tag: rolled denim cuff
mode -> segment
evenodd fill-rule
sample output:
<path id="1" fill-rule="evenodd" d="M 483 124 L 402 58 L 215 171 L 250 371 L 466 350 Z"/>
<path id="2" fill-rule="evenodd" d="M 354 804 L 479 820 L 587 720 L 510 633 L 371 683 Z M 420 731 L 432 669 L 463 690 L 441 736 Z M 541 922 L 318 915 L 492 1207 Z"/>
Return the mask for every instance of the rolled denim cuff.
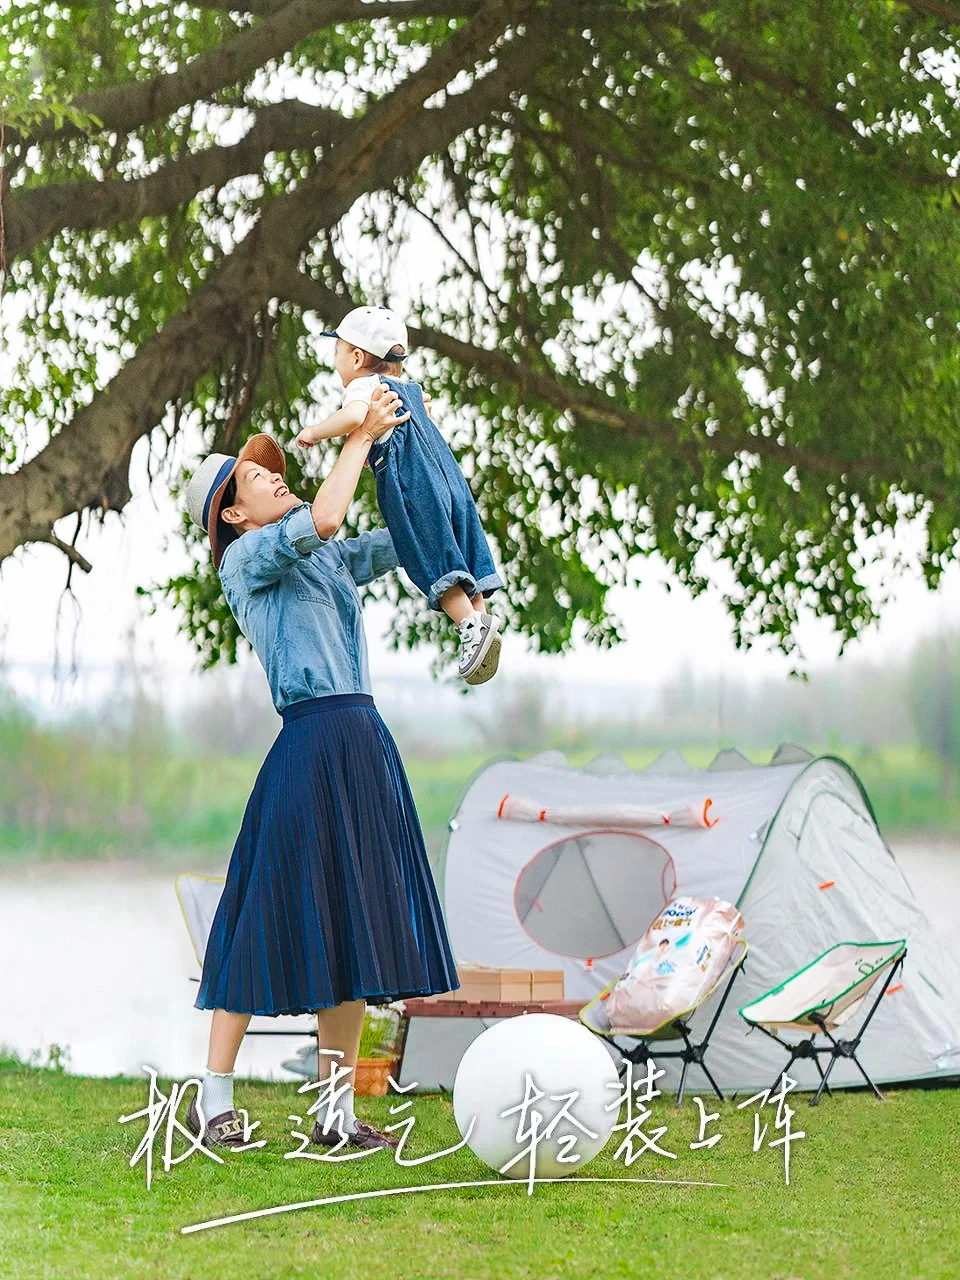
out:
<path id="1" fill-rule="evenodd" d="M 493 594 L 496 590 L 504 588 L 504 584 L 501 578 L 495 573 L 477 580 L 475 594 L 480 594 L 486 597 Z"/>
<path id="2" fill-rule="evenodd" d="M 295 508 L 283 519 L 283 531 L 286 538 L 296 552 L 301 556 L 306 556 L 324 544 L 324 540 L 317 533 L 313 520 L 311 506 L 305 505 L 300 508 Z"/>
<path id="3" fill-rule="evenodd" d="M 441 596 L 450 588 L 458 585 L 462 586 L 467 595 L 471 597 L 477 594 L 477 585 L 475 579 L 466 570 L 448 573 L 433 583 L 428 594 L 429 606 L 436 611 L 442 612 L 442 608 L 439 602 Z"/>

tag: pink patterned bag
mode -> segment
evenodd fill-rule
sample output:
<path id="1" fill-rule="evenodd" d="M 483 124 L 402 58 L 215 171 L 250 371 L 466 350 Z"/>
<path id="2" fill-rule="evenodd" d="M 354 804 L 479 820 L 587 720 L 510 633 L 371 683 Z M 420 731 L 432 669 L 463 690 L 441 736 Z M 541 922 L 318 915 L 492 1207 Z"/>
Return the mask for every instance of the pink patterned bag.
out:
<path id="1" fill-rule="evenodd" d="M 652 1034 L 698 1006 L 721 976 L 745 925 L 737 908 L 724 900 L 684 896 L 673 899 L 653 922 L 639 942 L 628 969 L 616 983 L 603 1005 L 612 1031 L 627 1034 Z"/>

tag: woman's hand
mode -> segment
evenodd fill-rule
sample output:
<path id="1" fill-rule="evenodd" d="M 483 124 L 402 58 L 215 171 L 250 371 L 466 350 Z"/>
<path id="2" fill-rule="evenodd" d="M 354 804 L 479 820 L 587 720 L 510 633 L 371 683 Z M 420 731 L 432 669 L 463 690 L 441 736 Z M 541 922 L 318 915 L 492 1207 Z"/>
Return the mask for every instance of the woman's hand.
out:
<path id="1" fill-rule="evenodd" d="M 339 528 L 352 501 L 372 444 L 383 433 L 409 417 L 408 413 L 396 417 L 396 410 L 401 404 L 399 396 L 382 383 L 373 393 L 371 404 L 361 425 L 350 431 L 331 470 L 321 485 L 312 505 L 313 522 L 318 535 L 325 540 L 333 537 Z"/>
<path id="2" fill-rule="evenodd" d="M 410 412 L 397 416 L 396 410 L 401 407 L 400 397 L 382 382 L 374 391 L 368 411 L 358 431 L 370 444 L 391 428 L 407 420 Z"/>

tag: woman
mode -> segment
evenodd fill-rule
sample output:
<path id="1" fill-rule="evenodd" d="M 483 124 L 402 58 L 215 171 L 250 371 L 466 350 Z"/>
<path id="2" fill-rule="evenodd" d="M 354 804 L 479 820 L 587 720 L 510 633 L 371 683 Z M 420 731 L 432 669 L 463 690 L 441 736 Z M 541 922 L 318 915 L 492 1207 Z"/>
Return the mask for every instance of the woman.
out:
<path id="1" fill-rule="evenodd" d="M 321 1062 L 321 1077 L 355 1064 L 367 999 L 377 1003 L 456 989 L 457 976 L 407 779 L 394 742 L 373 704 L 357 587 L 397 567 L 397 557 L 386 529 L 334 540 L 356 490 L 371 444 L 397 422 L 398 397 L 384 386 L 359 429 L 348 437 L 311 507 L 292 494 L 283 482 L 286 461 L 278 445 L 266 434 L 250 438 L 235 458 L 211 454 L 197 469 L 186 492 L 189 515 L 206 530 L 227 602 L 264 667 L 283 727 L 264 762 L 247 806 L 208 941 L 197 1007 L 214 1010 L 200 1105 L 191 1107 L 187 1123 L 215 1146 L 242 1146 L 244 1129 L 233 1104 L 233 1070 L 238 1049 L 252 1014 L 317 1013 Z M 337 1072 L 337 1108 L 315 1123 L 311 1139 L 320 1146 L 395 1147 L 396 1141 L 355 1118 L 352 1086 Z"/>

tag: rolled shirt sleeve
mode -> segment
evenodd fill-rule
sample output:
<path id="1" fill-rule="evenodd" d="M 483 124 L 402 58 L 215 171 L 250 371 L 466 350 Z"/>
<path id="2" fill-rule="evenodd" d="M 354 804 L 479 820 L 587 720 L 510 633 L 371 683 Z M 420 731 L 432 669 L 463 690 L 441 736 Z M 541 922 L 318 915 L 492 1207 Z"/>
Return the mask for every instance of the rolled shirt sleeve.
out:
<path id="1" fill-rule="evenodd" d="M 324 540 L 316 532 L 310 506 L 305 503 L 286 513 L 280 521 L 246 533 L 225 549 L 220 571 L 222 582 L 239 579 L 250 592 L 272 584 L 300 559 L 324 544 Z"/>
<path id="2" fill-rule="evenodd" d="M 349 539 L 339 540 L 334 544 L 339 551 L 343 562 L 357 585 L 363 585 L 397 568 L 399 562 L 390 532 L 385 529 L 377 529 Z"/>

